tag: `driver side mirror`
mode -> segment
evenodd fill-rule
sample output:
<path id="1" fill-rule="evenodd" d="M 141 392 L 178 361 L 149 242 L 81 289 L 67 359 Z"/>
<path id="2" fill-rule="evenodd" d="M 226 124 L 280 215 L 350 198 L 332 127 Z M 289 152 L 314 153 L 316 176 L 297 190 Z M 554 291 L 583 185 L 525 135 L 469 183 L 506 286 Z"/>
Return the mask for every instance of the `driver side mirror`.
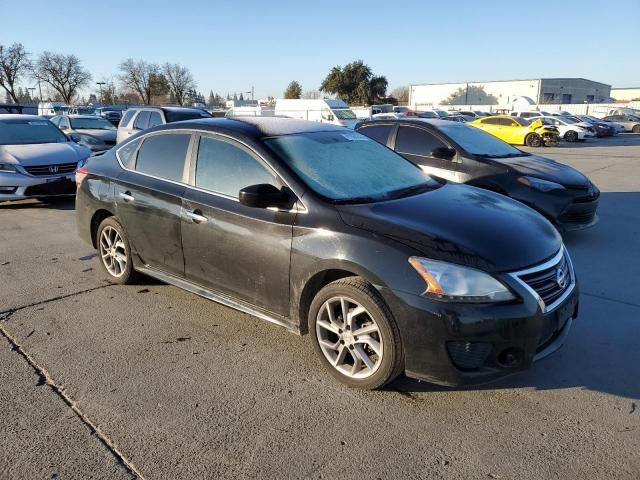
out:
<path id="1" fill-rule="evenodd" d="M 441 159 L 448 160 L 452 160 L 456 155 L 456 150 L 448 147 L 436 147 L 430 154 L 430 156 Z"/>
<path id="2" fill-rule="evenodd" d="M 286 189 L 279 189 L 273 185 L 269 184 L 257 184 L 242 188 L 239 192 L 239 200 L 242 205 L 254 208 L 276 208 L 286 210 L 292 209 L 296 198 Z"/>
<path id="3" fill-rule="evenodd" d="M 68 136 L 70 140 L 76 143 L 79 143 L 81 140 L 81 136 L 75 133 L 70 133 L 72 134 L 68 134 Z"/>

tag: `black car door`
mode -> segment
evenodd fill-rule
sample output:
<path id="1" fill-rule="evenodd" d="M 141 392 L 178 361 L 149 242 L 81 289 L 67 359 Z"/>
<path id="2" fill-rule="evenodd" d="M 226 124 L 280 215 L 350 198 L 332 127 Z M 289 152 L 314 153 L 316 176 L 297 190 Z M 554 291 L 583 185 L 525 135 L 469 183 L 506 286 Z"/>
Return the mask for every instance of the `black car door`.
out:
<path id="1" fill-rule="evenodd" d="M 227 137 L 211 134 L 202 134 L 194 148 L 190 179 L 193 187 L 186 190 L 183 203 L 185 219 L 182 226 L 182 232 L 186 278 L 204 287 L 233 297 L 283 316 L 289 316 L 289 276 L 292 229 L 295 213 L 248 207 L 238 202 L 239 189 L 256 184 L 272 184 L 280 188 L 282 183 L 277 176 L 254 151 L 242 144 Z"/>
<path id="2" fill-rule="evenodd" d="M 431 154 L 437 148 L 447 148 L 451 147 L 434 134 L 427 130 L 416 126 L 400 125 L 397 132 L 395 140 L 394 150 L 401 155 L 410 161 L 419 166 L 427 173 L 451 181 L 458 181 L 457 170 L 457 155 L 450 159 L 437 158 Z"/>
<path id="3" fill-rule="evenodd" d="M 130 240 L 132 250 L 136 253 L 143 264 L 180 277 L 184 276 L 184 262 L 182 250 L 181 231 L 182 198 L 188 173 L 184 167 L 191 139 L 191 133 L 155 133 L 142 138 L 136 151 L 125 159 L 120 158 L 124 169 L 117 179 L 114 191 L 118 215 Z M 128 144 L 120 150 L 131 149 L 132 144 Z"/>

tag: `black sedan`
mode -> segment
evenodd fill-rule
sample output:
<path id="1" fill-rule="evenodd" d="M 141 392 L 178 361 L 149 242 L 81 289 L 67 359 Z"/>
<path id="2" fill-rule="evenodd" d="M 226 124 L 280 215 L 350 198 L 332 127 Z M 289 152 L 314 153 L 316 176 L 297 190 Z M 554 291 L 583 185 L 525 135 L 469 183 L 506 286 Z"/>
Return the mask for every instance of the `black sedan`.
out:
<path id="1" fill-rule="evenodd" d="M 571 260 L 556 229 L 535 211 L 502 195 L 468 186 L 437 182 L 397 154 L 362 135 L 342 127 L 282 118 L 259 117 L 242 119 L 203 119 L 167 124 L 140 133 L 100 157 L 93 158 L 77 172 L 77 218 L 80 235 L 98 250 L 101 269 L 113 283 L 130 283 L 140 272 L 302 334 L 309 332 L 322 364 L 340 381 L 359 388 L 378 388 L 405 371 L 409 376 L 449 385 L 483 382 L 525 369 L 561 345 L 578 310 L 578 287 Z"/>
<path id="2" fill-rule="evenodd" d="M 452 182 L 463 183 L 500 193 L 515 199 L 537 210 L 561 230 L 575 230 L 593 226 L 597 221 L 596 212 L 600 193 L 597 187 L 583 174 L 569 166 L 541 156 L 524 152 L 483 131 L 458 123 L 434 120 L 404 119 L 402 120 L 366 121 L 355 126 L 357 131 L 392 149 L 430 174 Z"/>

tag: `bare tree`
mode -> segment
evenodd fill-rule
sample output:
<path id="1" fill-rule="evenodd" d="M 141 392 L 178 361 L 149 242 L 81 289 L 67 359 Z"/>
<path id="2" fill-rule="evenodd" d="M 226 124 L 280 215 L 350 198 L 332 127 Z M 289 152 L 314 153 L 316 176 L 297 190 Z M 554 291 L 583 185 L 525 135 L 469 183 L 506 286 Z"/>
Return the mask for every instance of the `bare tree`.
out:
<path id="1" fill-rule="evenodd" d="M 408 103 L 409 99 L 409 87 L 407 86 L 396 87 L 391 93 L 390 96 L 396 99 L 397 99 L 398 103 L 403 104 L 404 104 Z"/>
<path id="2" fill-rule="evenodd" d="M 121 72 L 119 78 L 124 88 L 129 90 L 135 93 L 143 104 L 151 104 L 153 98 L 165 95 L 169 92 L 169 84 L 160 67 L 156 64 L 149 63 L 142 60 L 136 61 L 132 59 L 128 59 L 121 63 L 119 67 Z"/>
<path id="3" fill-rule="evenodd" d="M 30 66 L 29 55 L 24 49 L 23 45 L 19 43 L 15 43 L 7 47 L 0 45 L 0 86 L 2 86 L 12 101 L 18 103 L 18 96 L 16 90 L 16 85 L 20 77 L 29 71 Z"/>
<path id="4" fill-rule="evenodd" d="M 173 96 L 175 100 L 179 105 L 183 105 L 187 99 L 187 93 L 190 90 L 194 90 L 197 86 L 192 74 L 187 68 L 176 64 L 165 63 L 163 67 L 163 73 L 168 83 L 170 92 Z"/>
<path id="5" fill-rule="evenodd" d="M 81 64 L 79 58 L 74 55 L 68 55 L 49 52 L 43 52 L 38 58 L 33 68 L 33 75 L 46 83 L 56 92 L 57 92 L 65 103 L 70 104 L 80 88 L 87 85 L 91 79 L 91 75 Z"/>

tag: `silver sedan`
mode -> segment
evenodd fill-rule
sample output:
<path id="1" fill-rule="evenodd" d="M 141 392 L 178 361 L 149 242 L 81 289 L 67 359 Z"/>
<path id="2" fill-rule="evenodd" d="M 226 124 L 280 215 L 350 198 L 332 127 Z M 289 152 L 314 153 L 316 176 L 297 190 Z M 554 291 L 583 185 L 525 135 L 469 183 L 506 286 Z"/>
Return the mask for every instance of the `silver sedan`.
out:
<path id="1" fill-rule="evenodd" d="M 72 141 L 48 120 L 42 117 L 31 115 L 22 115 L 0 114 L 0 201 L 30 198 L 75 195 L 75 172 L 78 167 L 83 165 L 91 154 L 90 150 Z"/>

